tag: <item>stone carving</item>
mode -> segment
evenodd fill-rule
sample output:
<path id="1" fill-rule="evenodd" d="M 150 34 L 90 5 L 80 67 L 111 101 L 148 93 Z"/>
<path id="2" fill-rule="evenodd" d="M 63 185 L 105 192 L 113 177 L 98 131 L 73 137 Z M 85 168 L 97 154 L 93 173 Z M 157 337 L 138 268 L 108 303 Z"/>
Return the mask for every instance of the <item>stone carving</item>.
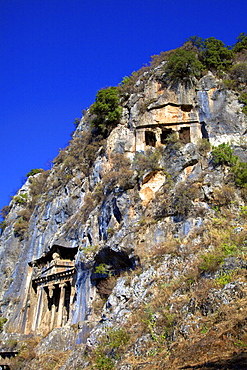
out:
<path id="1" fill-rule="evenodd" d="M 164 106 L 154 107 L 145 113 L 142 121 L 139 122 L 136 128 L 136 151 L 144 151 L 148 145 L 149 146 L 155 147 L 159 145 L 165 145 L 167 137 L 172 133 L 177 133 L 179 139 L 185 143 L 195 142 L 203 136 L 201 125 L 198 114 L 197 113 L 192 105 L 185 105 L 185 104 L 176 106 L 172 103 L 168 103 Z"/>
<path id="2" fill-rule="evenodd" d="M 51 251 L 44 256 L 28 264 L 32 267 L 29 293 L 27 298 L 32 304 L 26 305 L 24 318 L 25 322 L 25 333 L 32 331 L 45 333 L 56 327 L 62 327 L 71 319 L 71 308 L 75 293 L 75 255 L 77 252 L 77 248 L 71 248 L 59 247 L 54 246 Z"/>

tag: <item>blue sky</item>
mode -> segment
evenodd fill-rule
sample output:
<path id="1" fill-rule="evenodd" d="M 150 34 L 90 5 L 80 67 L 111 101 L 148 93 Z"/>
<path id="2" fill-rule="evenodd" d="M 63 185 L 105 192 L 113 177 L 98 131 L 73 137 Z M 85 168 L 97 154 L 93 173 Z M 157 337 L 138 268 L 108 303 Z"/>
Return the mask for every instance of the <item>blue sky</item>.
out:
<path id="1" fill-rule="evenodd" d="M 9 203 L 10 196 L 18 190 L 26 174 L 33 168 L 45 168 L 58 153 L 59 148 L 65 147 L 70 139 L 70 135 L 74 128 L 74 119 L 81 116 L 81 111 L 91 105 L 94 101 L 97 90 L 107 86 L 116 85 L 121 81 L 123 76 L 128 75 L 150 61 L 150 56 L 182 45 L 186 38 L 195 35 L 205 38 L 213 36 L 229 45 L 233 44 L 240 33 L 246 31 L 247 0 L 241 0 L 176 0 L 42 0 L 0 0 L 0 38 L 1 56 L 0 60 L 1 80 L 0 96 L 1 100 L 0 119 L 1 128 L 0 143 L 0 152 L 1 156 L 0 167 L 1 178 L 0 185 L 0 208 Z"/>

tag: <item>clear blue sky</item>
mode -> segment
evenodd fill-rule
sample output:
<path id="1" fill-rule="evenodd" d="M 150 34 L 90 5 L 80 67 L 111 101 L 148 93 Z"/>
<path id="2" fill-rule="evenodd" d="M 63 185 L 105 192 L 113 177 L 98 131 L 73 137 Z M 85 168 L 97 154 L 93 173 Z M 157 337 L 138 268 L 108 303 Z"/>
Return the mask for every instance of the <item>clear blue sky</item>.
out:
<path id="1" fill-rule="evenodd" d="M 1 79 L 0 94 L 1 98 L 0 121 L 1 126 L 0 161 L 0 208 L 9 203 L 9 197 L 18 190 L 26 173 L 33 168 L 47 168 L 47 164 L 57 155 L 59 148 L 65 147 L 70 139 L 70 134 L 74 128 L 73 122 L 76 117 L 80 117 L 82 109 L 90 106 L 94 101 L 97 90 L 106 86 L 116 85 L 121 81 L 123 76 L 128 75 L 150 61 L 150 56 L 182 45 L 186 38 L 195 35 L 205 38 L 213 36 L 223 41 L 228 45 L 232 45 L 239 34 L 247 31 L 247 0 L 241 0 L 88 0 L 0 0 L 0 36 L 1 54 L 0 63 Z"/>

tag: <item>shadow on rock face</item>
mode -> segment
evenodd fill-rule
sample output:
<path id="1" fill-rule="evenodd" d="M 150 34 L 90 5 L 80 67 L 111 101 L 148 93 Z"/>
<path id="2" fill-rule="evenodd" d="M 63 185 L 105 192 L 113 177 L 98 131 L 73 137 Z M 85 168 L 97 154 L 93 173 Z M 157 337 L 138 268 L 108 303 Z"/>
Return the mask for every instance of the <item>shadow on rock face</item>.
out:
<path id="1" fill-rule="evenodd" d="M 179 368 L 180 369 L 187 369 L 216 370 L 246 370 L 247 368 L 247 352 L 242 352 L 237 354 L 233 354 L 232 357 L 225 359 L 219 359 L 214 361 L 210 361 L 204 362 L 200 364 L 184 366 Z"/>

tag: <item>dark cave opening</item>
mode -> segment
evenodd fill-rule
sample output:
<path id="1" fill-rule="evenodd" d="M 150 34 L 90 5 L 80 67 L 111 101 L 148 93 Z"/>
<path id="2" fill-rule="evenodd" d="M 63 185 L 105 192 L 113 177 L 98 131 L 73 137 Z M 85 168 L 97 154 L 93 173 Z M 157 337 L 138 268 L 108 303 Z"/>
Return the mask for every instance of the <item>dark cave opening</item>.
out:
<path id="1" fill-rule="evenodd" d="M 201 128 L 202 138 L 205 139 L 209 139 L 208 133 L 206 128 L 206 124 L 205 122 L 201 122 Z"/>
<path id="2" fill-rule="evenodd" d="M 137 256 L 129 256 L 126 252 L 122 251 L 113 251 L 110 247 L 106 247 L 101 250 L 95 257 L 94 271 L 91 277 L 93 285 L 94 283 L 100 296 L 105 299 L 110 295 L 116 283 L 116 280 L 122 273 L 127 272 L 134 270 L 139 263 L 139 260 Z"/>
<path id="3" fill-rule="evenodd" d="M 156 141 L 155 133 L 151 131 L 145 131 L 145 141 L 146 145 L 150 146 L 155 147 Z"/>
<path id="4" fill-rule="evenodd" d="M 190 128 L 188 127 L 184 127 L 179 130 L 179 138 L 183 144 L 186 144 L 190 142 Z"/>
<path id="5" fill-rule="evenodd" d="M 161 144 L 165 144 L 163 145 L 167 144 L 167 140 L 169 136 L 170 135 L 174 132 L 173 131 L 172 129 L 162 129 L 162 132 L 160 137 L 161 143 Z"/>
<path id="6" fill-rule="evenodd" d="M 190 112 L 192 109 L 192 105 L 190 104 L 185 104 L 181 105 L 181 110 L 185 112 Z"/>

